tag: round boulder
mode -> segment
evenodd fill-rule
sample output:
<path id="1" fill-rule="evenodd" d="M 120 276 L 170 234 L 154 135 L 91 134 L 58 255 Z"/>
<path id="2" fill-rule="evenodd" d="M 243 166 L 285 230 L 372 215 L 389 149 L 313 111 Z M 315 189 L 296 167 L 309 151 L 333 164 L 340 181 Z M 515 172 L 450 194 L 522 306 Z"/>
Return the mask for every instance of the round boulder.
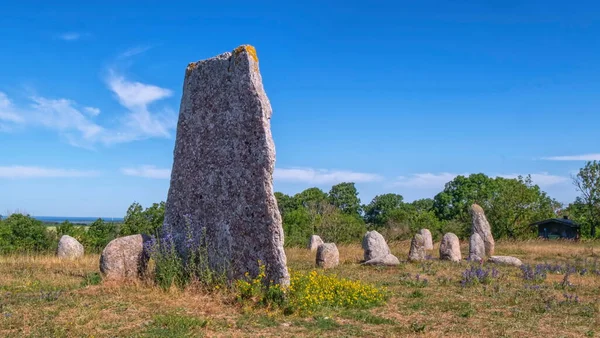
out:
<path id="1" fill-rule="evenodd" d="M 364 251 L 364 261 L 369 261 L 373 259 L 386 256 L 391 253 L 389 248 L 384 238 L 381 234 L 374 230 L 372 231 L 368 231 L 364 236 L 362 242 L 362 247 Z"/>
<path id="2" fill-rule="evenodd" d="M 83 245 L 74 238 L 68 235 L 63 235 L 59 241 L 57 251 L 57 257 L 63 259 L 73 259 L 81 257 L 84 255 L 84 249 Z"/>
<path id="3" fill-rule="evenodd" d="M 316 265 L 325 269 L 333 268 L 339 265 L 339 252 L 335 243 L 325 243 L 318 246 L 316 256 Z"/>
<path id="4" fill-rule="evenodd" d="M 140 279 L 145 274 L 149 258 L 144 249 L 144 243 L 149 239 L 147 236 L 138 234 L 117 238 L 108 243 L 102 252 L 100 259 L 100 270 L 106 280 Z"/>
<path id="5" fill-rule="evenodd" d="M 460 262 L 462 258 L 460 248 L 459 239 L 455 234 L 451 233 L 446 233 L 443 237 L 441 242 L 439 252 L 440 250 L 440 260 L 449 260 L 455 262 Z"/>

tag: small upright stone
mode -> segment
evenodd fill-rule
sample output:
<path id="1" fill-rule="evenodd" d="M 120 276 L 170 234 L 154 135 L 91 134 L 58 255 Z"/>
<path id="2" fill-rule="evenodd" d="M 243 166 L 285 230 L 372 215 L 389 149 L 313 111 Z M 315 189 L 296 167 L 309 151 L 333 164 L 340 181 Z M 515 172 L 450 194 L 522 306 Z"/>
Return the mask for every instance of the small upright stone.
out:
<path id="1" fill-rule="evenodd" d="M 74 238 L 68 235 L 63 235 L 59 241 L 57 251 L 57 257 L 63 259 L 75 259 L 84 256 L 84 249 L 83 245 Z"/>
<path id="2" fill-rule="evenodd" d="M 415 234 L 411 242 L 411 243 L 408 260 L 411 261 L 422 261 L 426 259 L 425 241 L 422 235 L 418 233 L 419 234 Z"/>
<path id="3" fill-rule="evenodd" d="M 489 257 L 490 256 L 494 255 L 495 247 L 495 242 L 493 238 L 490 225 L 486 217 L 483 209 L 477 204 L 472 204 L 469 210 L 472 220 L 472 233 L 478 233 L 483 241 L 485 248 L 485 255 Z"/>
<path id="4" fill-rule="evenodd" d="M 440 260 L 449 260 L 455 262 L 460 262 L 462 258 L 460 249 L 460 245 L 458 237 L 452 233 L 446 233 L 443 237 L 440 244 Z"/>
<path id="5" fill-rule="evenodd" d="M 312 251 L 313 251 L 317 250 L 318 246 L 324 243 L 320 236 L 316 235 L 312 235 L 310 238 L 308 245 L 308 248 Z"/>
<path id="6" fill-rule="evenodd" d="M 470 238 L 469 245 L 469 255 L 468 260 L 471 261 L 475 261 L 477 262 L 483 260 L 485 256 L 485 250 L 484 243 L 479 234 L 477 233 L 473 233 Z"/>
<path id="7" fill-rule="evenodd" d="M 339 265 L 339 252 L 335 243 L 325 243 L 318 246 L 316 256 L 316 265 L 325 269 L 333 268 Z"/>
<path id="8" fill-rule="evenodd" d="M 419 234 L 423 237 L 425 250 L 433 250 L 433 241 L 431 232 L 427 229 L 421 229 L 419 232 Z"/>
<path id="9" fill-rule="evenodd" d="M 364 261 L 369 261 L 376 258 L 380 257 L 384 257 L 391 253 L 389 248 L 384 238 L 381 234 L 374 230 L 367 232 L 364 236 L 362 242 L 362 247 L 364 251 Z"/>
<path id="10" fill-rule="evenodd" d="M 143 235 L 138 234 L 117 238 L 108 243 L 102 252 L 100 259 L 100 270 L 106 280 L 114 280 L 137 279 L 142 278 L 146 271 L 147 265 L 149 258 L 147 253 L 144 249 L 144 243 L 150 239 Z"/>
<path id="11" fill-rule="evenodd" d="M 164 230 L 171 231 L 178 250 L 185 258 L 187 233 L 205 249 L 210 269 L 232 280 L 243 278 L 247 272 L 253 278 L 259 274 L 259 261 L 266 267 L 266 279 L 281 285 L 289 285 L 289 274 L 287 269 L 282 221 L 273 190 L 273 173 L 275 165 L 275 148 L 270 127 L 272 109 L 264 89 L 255 48 L 247 44 L 215 57 L 189 64 L 186 70 L 178 120 L 170 185 L 165 208 Z"/>

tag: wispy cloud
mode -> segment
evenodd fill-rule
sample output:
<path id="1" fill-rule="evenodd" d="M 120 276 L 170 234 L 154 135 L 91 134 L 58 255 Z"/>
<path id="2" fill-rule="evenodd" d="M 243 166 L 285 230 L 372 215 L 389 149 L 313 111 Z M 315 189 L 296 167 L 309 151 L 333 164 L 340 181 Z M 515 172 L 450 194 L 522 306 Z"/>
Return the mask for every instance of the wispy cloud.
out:
<path id="1" fill-rule="evenodd" d="M 0 166 L 0 178 L 20 179 L 33 178 L 63 178 L 86 177 L 98 176 L 100 173 L 97 171 L 86 171 L 70 169 L 54 168 L 49 168 L 33 166 Z"/>
<path id="2" fill-rule="evenodd" d="M 145 45 L 147 46 L 136 46 L 128 49 L 119 55 L 120 58 L 126 58 L 141 54 L 147 51 L 153 47 L 151 46 Z"/>
<path id="3" fill-rule="evenodd" d="M 600 153 L 593 153 L 589 154 L 573 155 L 561 156 L 542 157 L 543 160 L 558 161 L 596 161 L 594 160 L 600 161 Z"/>
<path id="4" fill-rule="evenodd" d="M 377 174 L 338 170 L 332 170 L 305 168 L 276 168 L 274 174 L 274 179 L 279 181 L 296 182 L 301 182 L 313 184 L 331 184 L 343 182 L 354 182 L 358 183 L 379 181 L 383 180 L 383 177 Z"/>
<path id="5" fill-rule="evenodd" d="M 98 108 L 92 107 L 84 107 L 83 110 L 89 115 L 94 117 L 99 115 L 101 112 L 102 111 Z"/>
<path id="6" fill-rule="evenodd" d="M 0 122 L 5 121 L 3 122 L 16 123 L 20 123 L 24 122 L 23 118 L 17 113 L 16 109 L 5 93 L 0 92 Z"/>
<path id="7" fill-rule="evenodd" d="M 77 32 L 67 32 L 59 34 L 56 37 L 64 41 L 75 41 L 79 40 L 88 35 L 87 33 Z"/>
<path id="8" fill-rule="evenodd" d="M 134 176 L 147 178 L 160 179 L 170 179 L 171 169 L 163 168 L 158 168 L 152 165 L 145 165 L 135 168 L 122 168 L 121 171 L 124 174 L 130 176 Z"/>

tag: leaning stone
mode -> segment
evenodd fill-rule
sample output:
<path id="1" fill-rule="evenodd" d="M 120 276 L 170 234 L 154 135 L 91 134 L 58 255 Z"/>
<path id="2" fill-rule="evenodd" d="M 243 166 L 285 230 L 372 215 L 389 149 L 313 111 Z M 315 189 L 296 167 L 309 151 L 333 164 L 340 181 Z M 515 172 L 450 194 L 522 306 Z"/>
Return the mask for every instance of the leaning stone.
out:
<path id="1" fill-rule="evenodd" d="M 411 242 L 411 243 L 408 260 L 411 261 L 422 261 L 426 259 L 425 241 L 423 236 L 420 234 L 415 234 Z"/>
<path id="2" fill-rule="evenodd" d="M 509 256 L 491 256 L 488 260 L 488 262 L 498 264 L 510 265 L 514 266 L 519 267 L 523 264 L 521 260 L 515 257 Z"/>
<path id="3" fill-rule="evenodd" d="M 400 262 L 397 257 L 391 254 L 382 257 L 378 257 L 368 261 L 364 262 L 363 265 L 368 265 L 387 266 L 396 266 L 400 264 Z"/>
<path id="4" fill-rule="evenodd" d="M 460 262 L 462 258 L 460 248 L 459 239 L 455 234 L 451 233 L 446 233 L 443 237 L 440 246 L 440 260 L 449 260 L 455 262 Z"/>
<path id="5" fill-rule="evenodd" d="M 225 274 L 230 280 L 244 278 L 246 271 L 254 278 L 259 272 L 259 261 L 266 266 L 266 279 L 281 285 L 290 284 L 284 249 L 284 236 L 281 218 L 273 191 L 273 175 L 275 160 L 275 148 L 270 128 L 272 109 L 263 87 L 255 47 L 245 45 L 212 58 L 189 64 L 186 71 L 180 108 L 170 186 L 166 204 L 164 230 L 173 232 L 173 237 L 178 249 L 183 255 L 186 251 L 185 240 L 188 229 L 195 242 L 205 247 L 211 271 Z"/>
<path id="6" fill-rule="evenodd" d="M 339 252 L 335 243 L 325 243 L 318 246 L 316 256 L 316 265 L 323 268 L 327 269 L 335 267 L 339 265 Z"/>
<path id="7" fill-rule="evenodd" d="M 486 217 L 483 209 L 477 204 L 472 204 L 469 210 L 472 220 L 472 233 L 478 233 L 483 241 L 485 246 L 485 255 L 489 257 L 493 255 L 495 250 L 495 242 L 493 238 L 490 225 Z"/>
<path id="8" fill-rule="evenodd" d="M 84 249 L 83 245 L 74 238 L 68 235 L 63 235 L 59 241 L 57 251 L 57 257 L 63 259 L 67 258 L 68 259 L 73 259 L 81 257 L 84 255 Z"/>
<path id="9" fill-rule="evenodd" d="M 362 242 L 362 247 L 364 251 L 364 261 L 369 261 L 373 259 L 386 256 L 391 253 L 389 248 L 384 238 L 381 234 L 374 230 L 372 231 L 368 231 L 364 236 Z"/>
<path id="10" fill-rule="evenodd" d="M 318 246 L 324 243 L 320 236 L 316 235 L 312 235 L 310 238 L 309 242 L 308 247 L 311 251 L 313 251 L 317 250 Z"/>
<path id="11" fill-rule="evenodd" d="M 433 250 L 433 241 L 431 232 L 427 229 L 421 229 L 419 232 L 420 235 L 423 236 L 424 242 L 425 250 Z"/>
<path id="12" fill-rule="evenodd" d="M 484 243 L 479 234 L 477 233 L 473 233 L 470 238 L 469 245 L 469 261 L 482 261 L 485 256 L 485 248 Z"/>
<path id="13" fill-rule="evenodd" d="M 100 270 L 106 280 L 139 279 L 143 277 L 146 271 L 149 258 L 147 253 L 144 249 L 144 243 L 150 239 L 147 236 L 138 234 L 117 238 L 108 243 L 102 252 L 100 259 Z"/>

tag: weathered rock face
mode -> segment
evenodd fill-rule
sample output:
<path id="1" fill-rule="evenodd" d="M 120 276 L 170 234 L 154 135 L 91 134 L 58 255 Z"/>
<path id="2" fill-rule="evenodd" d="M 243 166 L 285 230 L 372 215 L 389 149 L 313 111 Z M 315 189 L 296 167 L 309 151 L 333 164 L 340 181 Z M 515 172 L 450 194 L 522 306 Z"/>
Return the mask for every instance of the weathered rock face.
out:
<path id="1" fill-rule="evenodd" d="M 484 259 L 485 255 L 485 250 L 484 243 L 479 234 L 477 233 L 473 233 L 470 238 L 469 247 L 469 258 L 467 258 L 471 261 L 480 261 Z"/>
<path id="2" fill-rule="evenodd" d="M 146 271 L 149 258 L 144 249 L 144 243 L 148 241 L 149 237 L 140 234 L 116 238 L 107 244 L 101 255 L 100 260 L 100 270 L 106 280 L 113 280 L 136 279 L 143 277 Z"/>
<path id="3" fill-rule="evenodd" d="M 420 234 L 415 234 L 411 242 L 411 243 L 408 260 L 411 261 L 422 261 L 426 259 L 425 241 L 423 236 Z"/>
<path id="4" fill-rule="evenodd" d="M 495 248 L 495 243 L 492 234 L 490 225 L 488 221 L 482 208 L 476 204 L 472 204 L 469 211 L 471 215 L 472 221 L 472 233 L 478 233 L 483 241 L 484 243 L 486 256 L 493 256 Z"/>
<path id="5" fill-rule="evenodd" d="M 459 239 L 455 234 L 451 233 L 446 233 L 443 237 L 440 244 L 440 259 L 444 260 L 448 260 L 456 262 L 460 262 L 462 258 L 460 248 Z"/>
<path id="6" fill-rule="evenodd" d="M 372 231 L 368 231 L 364 236 L 362 242 L 362 247 L 364 251 L 364 260 L 367 261 L 377 258 L 386 256 L 390 254 L 390 250 L 384 238 L 381 234 L 374 230 Z"/>
<path id="7" fill-rule="evenodd" d="M 327 269 L 335 267 L 339 265 L 339 252 L 335 243 L 325 243 L 318 246 L 316 256 L 316 265 L 323 268 Z"/>
<path id="8" fill-rule="evenodd" d="M 378 257 L 370 260 L 363 263 L 363 265 L 367 265 L 386 266 L 396 266 L 400 264 L 400 262 L 397 257 L 391 254 L 382 257 Z"/>
<path id="9" fill-rule="evenodd" d="M 519 267 L 523 264 L 521 260 L 515 257 L 509 256 L 491 256 L 488 260 L 488 262 L 492 263 L 508 265 Z"/>
<path id="10" fill-rule="evenodd" d="M 419 232 L 419 233 L 423 238 L 424 242 L 425 250 L 433 250 L 433 241 L 431 232 L 427 229 L 421 229 Z"/>
<path id="11" fill-rule="evenodd" d="M 164 230 L 172 230 L 178 250 L 185 252 L 184 238 L 187 226 L 197 242 L 206 247 L 209 264 L 213 270 L 226 274 L 231 279 L 242 278 L 247 271 L 254 277 L 259 273 L 258 260 L 266 265 L 266 278 L 282 285 L 289 283 L 281 218 L 273 191 L 273 174 L 275 159 L 275 149 L 270 129 L 271 107 L 263 87 L 255 49 L 251 46 L 241 46 L 234 50 L 206 60 L 190 64 L 186 72 L 180 109 L 170 186 L 166 204 Z"/>
<path id="12" fill-rule="evenodd" d="M 78 242 L 75 238 L 67 235 L 63 235 L 59 241 L 57 250 L 57 254 L 58 258 L 64 258 L 73 259 L 81 257 L 84 255 L 84 248 L 82 244 Z"/>
<path id="13" fill-rule="evenodd" d="M 318 246 L 324 243 L 320 236 L 316 235 L 312 235 L 310 238 L 308 245 L 308 248 L 312 251 L 313 251 L 317 250 Z"/>

